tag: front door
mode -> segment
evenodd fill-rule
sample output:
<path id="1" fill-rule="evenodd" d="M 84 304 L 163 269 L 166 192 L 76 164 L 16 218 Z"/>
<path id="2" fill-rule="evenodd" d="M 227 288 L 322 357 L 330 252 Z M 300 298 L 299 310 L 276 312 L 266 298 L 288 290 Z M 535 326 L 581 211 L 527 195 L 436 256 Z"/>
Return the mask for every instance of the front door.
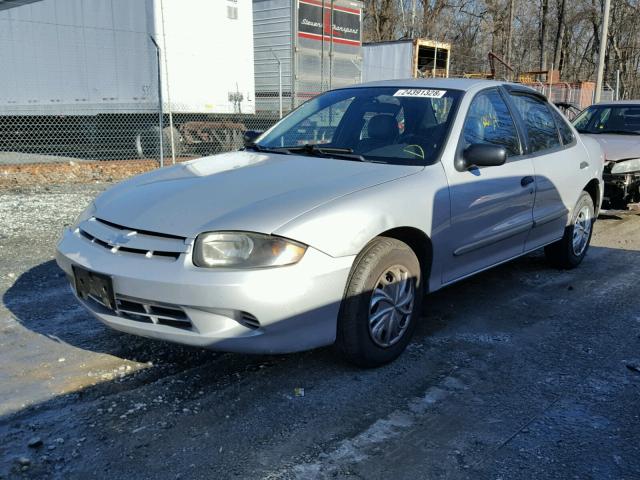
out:
<path id="1" fill-rule="evenodd" d="M 472 144 L 481 143 L 504 146 L 509 157 L 504 165 L 489 167 L 474 167 L 461 171 L 457 170 L 453 161 L 445 161 L 444 167 L 448 178 L 451 206 L 451 221 L 447 236 L 446 251 L 447 258 L 443 263 L 443 283 L 447 283 L 522 254 L 526 239 L 533 225 L 532 213 L 534 200 L 534 171 L 531 159 L 524 157 L 520 138 L 513 118 L 500 90 L 494 87 L 482 91 L 475 96 L 469 106 L 456 155 L 461 155 L 465 148 Z"/>

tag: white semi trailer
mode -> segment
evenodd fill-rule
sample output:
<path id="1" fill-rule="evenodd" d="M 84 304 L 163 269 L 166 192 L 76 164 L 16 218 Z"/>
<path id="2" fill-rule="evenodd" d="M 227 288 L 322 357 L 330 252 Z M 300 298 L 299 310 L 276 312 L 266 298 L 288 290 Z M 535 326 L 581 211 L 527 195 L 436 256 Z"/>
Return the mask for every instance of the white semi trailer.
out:
<path id="1" fill-rule="evenodd" d="M 244 129 L 243 117 L 255 113 L 252 0 L 38 0 L 32 1 L 7 1 L 0 3 L 0 149 L 73 154 L 73 148 L 86 153 L 88 145 L 100 152 L 111 151 L 113 158 L 123 158 L 130 151 L 144 157 L 157 154 L 162 125 L 165 153 L 171 153 L 169 139 L 173 138 L 174 153 L 187 149 L 210 151 L 230 147 L 224 143 L 237 143 Z M 159 82 L 162 90 L 162 124 L 159 115 L 160 106 Z"/>

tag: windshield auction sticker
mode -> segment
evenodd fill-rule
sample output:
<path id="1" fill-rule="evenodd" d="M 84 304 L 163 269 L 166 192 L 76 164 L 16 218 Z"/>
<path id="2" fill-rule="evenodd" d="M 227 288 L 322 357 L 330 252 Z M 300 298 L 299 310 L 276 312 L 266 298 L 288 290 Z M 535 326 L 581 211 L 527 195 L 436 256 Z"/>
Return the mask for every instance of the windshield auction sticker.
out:
<path id="1" fill-rule="evenodd" d="M 422 89 L 400 89 L 393 95 L 399 97 L 411 97 L 434 98 L 442 98 L 446 94 L 446 90 Z"/>

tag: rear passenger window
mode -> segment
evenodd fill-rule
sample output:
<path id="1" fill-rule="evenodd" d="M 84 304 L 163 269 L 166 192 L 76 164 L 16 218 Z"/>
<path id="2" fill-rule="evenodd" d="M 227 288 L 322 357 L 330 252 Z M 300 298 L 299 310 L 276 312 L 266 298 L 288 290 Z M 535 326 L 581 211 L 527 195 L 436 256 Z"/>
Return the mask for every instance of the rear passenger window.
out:
<path id="1" fill-rule="evenodd" d="M 493 89 L 479 93 L 474 99 L 470 106 L 464 126 L 463 132 L 464 148 L 476 143 L 497 145 L 505 148 L 508 156 L 519 155 L 521 151 L 517 131 L 513 119 L 505 102 L 497 90 Z"/>
<path id="2" fill-rule="evenodd" d="M 550 110 L 545 102 L 531 96 L 525 95 L 512 95 L 512 98 L 524 121 L 528 134 L 530 150 L 531 153 L 542 151 L 560 146 L 560 140 L 554 119 Z"/>
<path id="3" fill-rule="evenodd" d="M 563 115 L 558 112 L 554 109 L 551 110 L 555 119 L 556 123 L 563 145 L 567 145 L 572 143 L 574 139 L 574 135 L 571 129 L 568 125 L 566 120 Z"/>

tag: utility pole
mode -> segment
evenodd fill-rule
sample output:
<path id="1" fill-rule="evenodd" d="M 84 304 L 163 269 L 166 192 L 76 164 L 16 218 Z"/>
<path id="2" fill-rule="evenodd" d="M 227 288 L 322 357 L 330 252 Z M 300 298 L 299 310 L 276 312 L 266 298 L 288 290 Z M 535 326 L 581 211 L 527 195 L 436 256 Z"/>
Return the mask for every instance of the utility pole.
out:
<path id="1" fill-rule="evenodd" d="M 156 50 L 157 66 L 158 97 L 158 103 L 159 117 L 158 121 L 159 125 L 159 157 L 160 167 L 164 168 L 164 156 L 163 133 L 163 106 L 161 72 L 161 51 L 158 44 L 152 35 L 149 36 Z"/>
<path id="2" fill-rule="evenodd" d="M 507 41 L 505 59 L 506 63 L 510 64 L 511 62 L 512 35 L 513 24 L 514 18 L 514 0 L 510 0 L 509 5 L 509 24 L 507 30 Z"/>
<path id="3" fill-rule="evenodd" d="M 175 164 L 175 149 L 174 132 L 170 91 L 169 73 L 167 56 L 166 37 L 166 33 L 164 15 L 163 0 L 160 0 L 161 19 L 162 29 L 162 36 L 164 56 L 165 83 L 166 89 L 168 109 L 169 128 L 171 148 L 172 164 Z"/>
<path id="4" fill-rule="evenodd" d="M 270 49 L 271 53 L 275 59 L 277 63 L 278 67 L 278 79 L 279 85 L 278 89 L 279 105 L 279 118 L 283 118 L 283 99 L 282 86 L 283 88 L 282 81 L 282 64 L 281 60 L 272 49 Z"/>
<path id="5" fill-rule="evenodd" d="M 412 39 L 415 35 L 415 27 L 416 7 L 416 0 L 412 0 L 411 17 L 411 37 Z"/>
<path id="6" fill-rule="evenodd" d="M 549 4 L 549 0 L 542 0 L 541 5 L 541 11 L 540 30 L 539 34 L 540 56 L 540 66 L 539 70 L 543 71 L 547 69 L 547 57 L 546 53 L 547 47 L 546 39 L 547 33 L 547 27 Z"/>
<path id="7" fill-rule="evenodd" d="M 607 42 L 610 6 L 610 0 L 605 0 L 601 33 L 598 65 L 596 77 L 595 97 L 593 102 L 597 103 L 600 101 L 603 81 Z"/>

